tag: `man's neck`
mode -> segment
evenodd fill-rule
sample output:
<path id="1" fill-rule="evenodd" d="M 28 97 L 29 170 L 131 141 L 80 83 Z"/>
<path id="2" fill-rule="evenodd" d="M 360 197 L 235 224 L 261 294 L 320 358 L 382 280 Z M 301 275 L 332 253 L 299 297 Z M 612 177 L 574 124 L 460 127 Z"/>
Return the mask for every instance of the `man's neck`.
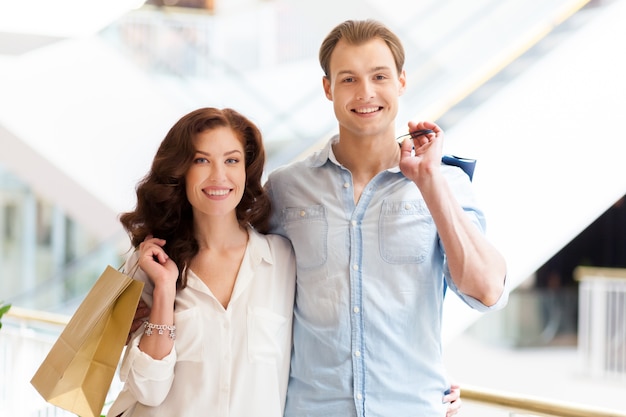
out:
<path id="1" fill-rule="evenodd" d="M 333 152 L 338 162 L 350 171 L 355 176 L 364 177 L 368 177 L 368 181 L 381 171 L 398 166 L 400 155 L 400 148 L 394 138 L 359 139 L 343 138 L 340 136 L 339 141 L 333 145 Z"/>
<path id="2" fill-rule="evenodd" d="M 342 140 L 340 136 L 338 143 L 333 144 L 333 152 L 338 162 L 351 172 L 354 190 L 354 200 L 356 204 L 359 200 L 362 192 L 367 185 L 376 175 L 385 170 L 398 166 L 400 157 L 400 148 L 394 138 L 386 139 L 381 138 L 374 140 L 369 140 L 365 139 L 360 142 L 357 140 Z"/>

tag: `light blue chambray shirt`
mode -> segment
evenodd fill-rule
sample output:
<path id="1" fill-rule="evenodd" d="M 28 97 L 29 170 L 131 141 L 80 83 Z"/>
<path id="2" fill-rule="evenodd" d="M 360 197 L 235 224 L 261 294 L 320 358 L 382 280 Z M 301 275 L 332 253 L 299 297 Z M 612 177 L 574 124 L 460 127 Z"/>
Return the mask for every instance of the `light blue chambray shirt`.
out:
<path id="1" fill-rule="evenodd" d="M 445 256 L 433 219 L 416 185 L 395 168 L 381 172 L 364 188 L 358 204 L 354 203 L 351 173 L 335 161 L 331 146 L 336 136 L 320 151 L 304 160 L 276 170 L 269 175 L 267 185 L 273 204 L 272 231 L 290 239 L 295 249 L 297 268 L 296 297 L 294 315 L 294 341 L 285 417 L 301 417 L 444 416 L 448 405 L 442 403 L 442 397 L 450 385 L 443 366 L 441 340 L 442 310 L 445 283 L 470 306 L 481 311 L 500 308 L 506 303 L 506 295 L 490 309 L 473 298 L 459 292 L 450 278 Z M 460 168 L 442 165 L 442 170 L 457 199 L 475 224 L 484 231 L 484 217 L 476 206 L 469 179 Z"/>

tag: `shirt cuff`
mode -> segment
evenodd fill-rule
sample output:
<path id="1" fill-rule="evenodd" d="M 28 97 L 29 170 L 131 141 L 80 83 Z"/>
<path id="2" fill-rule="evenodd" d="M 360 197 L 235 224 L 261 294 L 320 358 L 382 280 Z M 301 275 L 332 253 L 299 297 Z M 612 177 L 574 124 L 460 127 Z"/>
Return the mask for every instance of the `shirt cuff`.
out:
<path id="1" fill-rule="evenodd" d="M 176 351 L 174 346 L 169 354 L 162 359 L 158 360 L 153 358 L 149 355 L 139 349 L 138 344 L 142 337 L 136 337 L 131 341 L 129 356 L 126 362 L 127 372 L 132 368 L 135 376 L 147 380 L 163 380 L 169 378 L 173 372 L 174 367 L 177 359 Z"/>
<path id="2" fill-rule="evenodd" d="M 490 306 L 487 306 L 480 301 L 473 297 L 469 295 L 462 293 L 457 290 L 456 292 L 464 302 L 472 308 L 480 312 L 485 312 L 499 310 L 505 307 L 508 302 L 509 290 L 507 282 L 506 277 L 505 278 L 504 287 L 501 295 L 496 303 Z"/>

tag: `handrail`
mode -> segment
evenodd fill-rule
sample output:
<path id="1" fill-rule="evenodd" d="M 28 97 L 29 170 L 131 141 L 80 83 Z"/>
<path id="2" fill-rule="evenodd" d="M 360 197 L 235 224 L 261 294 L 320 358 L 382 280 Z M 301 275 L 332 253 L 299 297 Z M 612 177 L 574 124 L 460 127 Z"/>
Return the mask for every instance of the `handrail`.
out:
<path id="1" fill-rule="evenodd" d="M 626 279 L 626 268 L 602 267 L 581 266 L 577 266 L 574 271 L 574 278 L 578 281 L 582 281 L 601 278 L 606 279 Z"/>
<path id="2" fill-rule="evenodd" d="M 461 387 L 461 397 L 463 401 L 483 403 L 488 405 L 527 413 L 531 413 L 538 416 L 555 417 L 626 417 L 626 412 L 612 410 L 604 408 L 593 407 L 561 401 L 548 400 L 535 396 L 515 394 L 509 392 L 487 389 L 463 384 Z"/>
<path id="3" fill-rule="evenodd" d="M 70 317 L 66 315 L 47 312 L 43 311 L 27 309 L 15 306 L 12 306 L 9 311 L 5 315 L 5 317 L 9 317 L 25 321 L 41 322 L 43 323 L 64 326 L 69 322 Z"/>

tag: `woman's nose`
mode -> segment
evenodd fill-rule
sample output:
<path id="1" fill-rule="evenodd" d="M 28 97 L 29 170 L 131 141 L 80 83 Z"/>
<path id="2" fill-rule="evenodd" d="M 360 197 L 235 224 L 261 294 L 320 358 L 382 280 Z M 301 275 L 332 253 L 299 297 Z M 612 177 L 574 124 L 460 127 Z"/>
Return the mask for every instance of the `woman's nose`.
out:
<path id="1" fill-rule="evenodd" d="M 220 167 L 215 167 L 214 165 L 211 170 L 209 177 L 209 180 L 213 182 L 219 182 L 224 180 L 225 176 L 224 170 Z"/>

